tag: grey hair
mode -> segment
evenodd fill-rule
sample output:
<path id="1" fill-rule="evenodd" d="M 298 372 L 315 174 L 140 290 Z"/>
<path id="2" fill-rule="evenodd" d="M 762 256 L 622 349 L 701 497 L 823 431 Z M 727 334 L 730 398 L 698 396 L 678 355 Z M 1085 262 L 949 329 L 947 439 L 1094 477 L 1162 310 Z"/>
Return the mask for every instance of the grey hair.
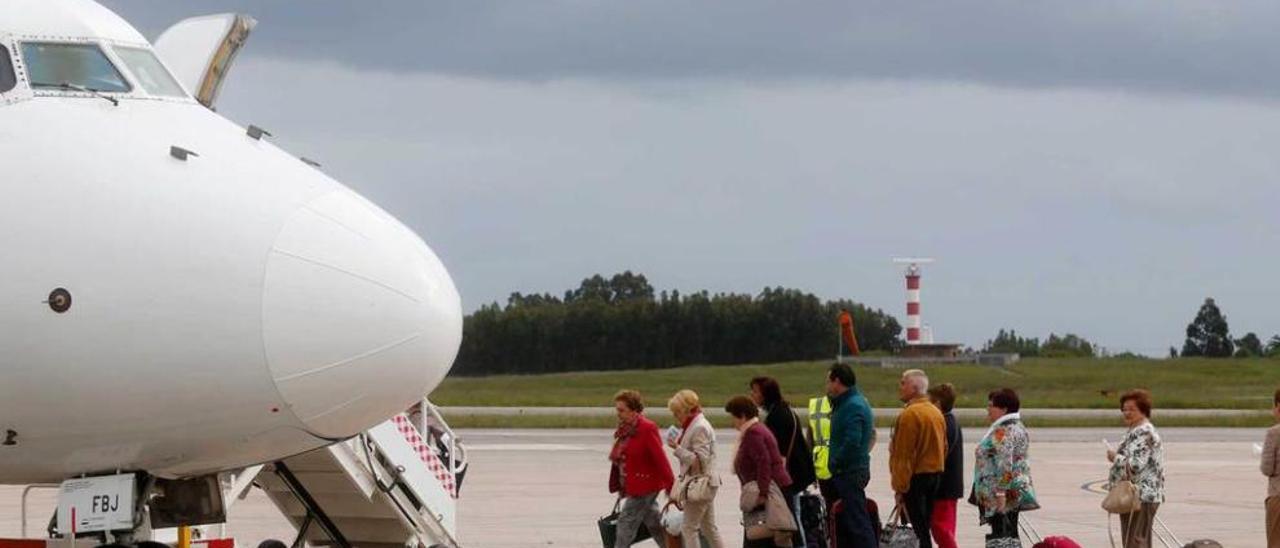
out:
<path id="1" fill-rule="evenodd" d="M 927 394 L 929 383 L 927 375 L 923 370 L 917 369 L 911 369 L 903 372 L 902 377 L 904 379 L 911 379 L 911 383 L 916 389 L 916 395 L 922 395 Z"/>

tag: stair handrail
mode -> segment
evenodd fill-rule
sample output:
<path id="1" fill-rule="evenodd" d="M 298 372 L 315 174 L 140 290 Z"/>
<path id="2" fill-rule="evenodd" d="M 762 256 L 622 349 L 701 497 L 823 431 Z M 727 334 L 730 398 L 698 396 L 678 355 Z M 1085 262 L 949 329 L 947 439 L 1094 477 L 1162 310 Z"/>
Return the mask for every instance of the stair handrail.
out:
<path id="1" fill-rule="evenodd" d="M 38 489 L 58 489 L 62 486 L 60 484 L 46 483 L 41 483 L 37 484 L 32 484 L 28 485 L 23 489 L 21 497 L 21 532 L 22 538 L 27 538 L 28 524 L 28 501 L 31 491 Z"/>
<path id="2" fill-rule="evenodd" d="M 441 414 L 438 406 L 431 403 L 428 398 L 424 397 L 421 402 L 423 411 L 420 425 L 416 425 L 421 433 L 431 442 L 432 446 L 439 440 L 435 439 L 435 433 L 428 425 L 428 414 L 440 431 L 448 436 L 447 445 L 448 451 L 447 468 L 456 483 L 458 471 L 466 467 L 467 457 L 464 446 L 458 442 L 458 436 Z"/>

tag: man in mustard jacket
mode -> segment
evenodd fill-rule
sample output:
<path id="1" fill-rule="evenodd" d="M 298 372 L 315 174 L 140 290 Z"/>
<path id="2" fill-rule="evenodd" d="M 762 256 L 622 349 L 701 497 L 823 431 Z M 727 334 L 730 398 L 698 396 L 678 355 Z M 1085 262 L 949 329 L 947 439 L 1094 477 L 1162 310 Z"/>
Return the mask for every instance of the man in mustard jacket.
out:
<path id="1" fill-rule="evenodd" d="M 941 481 L 946 451 L 946 432 L 945 419 L 939 409 L 931 403 L 927 395 L 928 379 L 924 371 L 913 369 L 904 372 L 900 380 L 899 397 L 905 405 L 896 422 L 890 445 L 890 474 L 896 502 L 905 512 L 919 540 L 921 548 L 932 548 L 930 529 L 932 505 Z"/>

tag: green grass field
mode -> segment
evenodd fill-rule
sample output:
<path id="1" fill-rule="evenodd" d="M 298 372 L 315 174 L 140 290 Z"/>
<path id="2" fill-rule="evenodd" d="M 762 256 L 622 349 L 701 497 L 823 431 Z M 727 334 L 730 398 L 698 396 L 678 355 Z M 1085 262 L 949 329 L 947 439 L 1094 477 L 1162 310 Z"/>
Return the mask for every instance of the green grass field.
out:
<path id="1" fill-rule="evenodd" d="M 932 382 L 952 382 L 960 392 L 957 407 L 985 407 L 985 395 L 992 389 L 1007 386 L 1018 390 L 1025 408 L 1116 408 L 1120 391 L 1141 386 L 1152 391 L 1157 408 L 1269 409 L 1274 390 L 1280 385 L 1280 359 L 1189 359 L 1167 360 L 1113 359 L 1028 359 L 1008 368 L 973 365 L 948 365 L 927 367 Z M 708 405 L 720 405 L 732 395 L 746 393 L 748 380 L 757 374 L 778 377 L 787 398 L 798 403 L 823 392 L 827 362 L 799 362 L 767 365 L 699 366 L 670 369 L 448 379 L 431 395 L 434 403 L 445 406 L 610 406 L 613 393 L 622 388 L 636 388 L 648 397 L 649 405 L 660 406 L 679 388 L 693 388 Z M 859 384 L 874 406 L 888 407 L 897 405 L 896 390 L 900 369 L 856 368 Z"/>

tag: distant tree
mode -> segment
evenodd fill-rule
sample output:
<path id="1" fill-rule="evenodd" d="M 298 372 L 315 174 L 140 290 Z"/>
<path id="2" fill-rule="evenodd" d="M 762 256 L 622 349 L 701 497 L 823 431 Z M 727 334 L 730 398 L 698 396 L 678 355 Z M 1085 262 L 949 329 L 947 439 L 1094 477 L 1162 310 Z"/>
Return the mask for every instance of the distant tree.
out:
<path id="1" fill-rule="evenodd" d="M 1280 357 L 1280 335 L 1274 335 L 1269 341 L 1265 349 L 1265 355 L 1268 357 Z"/>
<path id="2" fill-rule="evenodd" d="M 1135 353 L 1131 351 L 1125 351 L 1112 355 L 1108 358 L 1119 360 L 1150 360 L 1150 357 Z M 1176 357 L 1176 349 L 1174 349 L 1173 356 Z"/>
<path id="3" fill-rule="evenodd" d="M 1258 336 L 1254 332 L 1249 332 L 1243 337 L 1235 341 L 1236 347 L 1235 357 L 1259 357 L 1264 355 L 1264 351 L 1262 343 Z"/>
<path id="4" fill-rule="evenodd" d="M 1039 338 L 1024 338 L 1017 335 L 1016 330 L 1008 330 L 1000 329 L 995 339 L 988 340 L 982 349 L 983 353 L 1016 353 L 1024 357 L 1034 357 L 1039 355 L 1041 350 Z"/>
<path id="5" fill-rule="evenodd" d="M 1192 322 L 1186 328 L 1186 338 L 1181 355 L 1185 357 L 1212 357 L 1216 358 L 1229 357 L 1234 354 L 1234 343 L 1230 336 L 1227 320 L 1216 305 L 1214 299 L 1207 298 Z"/>
<path id="6" fill-rule="evenodd" d="M 1041 345 L 1039 353 L 1040 357 L 1095 357 L 1095 347 L 1088 341 L 1074 334 L 1067 334 L 1061 337 L 1051 333 L 1046 341 Z"/>

